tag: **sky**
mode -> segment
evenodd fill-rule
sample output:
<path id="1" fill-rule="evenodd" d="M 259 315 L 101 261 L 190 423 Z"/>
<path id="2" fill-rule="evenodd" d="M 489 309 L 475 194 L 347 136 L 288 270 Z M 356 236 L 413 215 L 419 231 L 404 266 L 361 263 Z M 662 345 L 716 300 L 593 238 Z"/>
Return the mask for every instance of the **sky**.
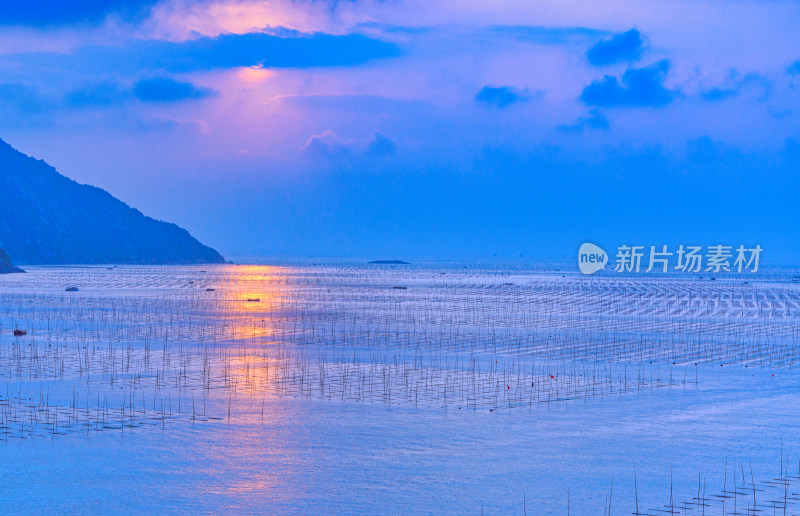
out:
<path id="1" fill-rule="evenodd" d="M 587 240 L 611 249 L 621 244 L 762 245 L 762 263 L 799 263 L 798 225 L 800 181 L 800 2 L 761 0 L 510 1 L 322 0 L 110 0 L 33 2 L 9 0 L 0 9 L 0 137 L 27 154 L 43 159 L 72 179 L 101 187 L 148 215 L 179 224 L 230 259 L 349 257 L 424 259 L 567 259 Z"/>

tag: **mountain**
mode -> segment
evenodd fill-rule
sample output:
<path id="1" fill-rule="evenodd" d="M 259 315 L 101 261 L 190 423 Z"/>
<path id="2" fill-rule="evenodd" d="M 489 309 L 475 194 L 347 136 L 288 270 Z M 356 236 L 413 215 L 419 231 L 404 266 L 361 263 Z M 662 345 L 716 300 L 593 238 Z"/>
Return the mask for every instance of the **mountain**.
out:
<path id="1" fill-rule="evenodd" d="M 0 249 L 0 274 L 13 273 L 19 273 L 26 272 L 14 266 L 13 266 L 6 252 L 2 249 Z"/>
<path id="2" fill-rule="evenodd" d="M 146 216 L 99 188 L 80 184 L 62 175 L 43 161 L 27 156 L 0 139 L 0 248 L 4 248 L 15 263 L 40 264 L 116 263 L 123 264 L 180 264 L 223 263 L 224 259 L 217 251 L 200 243 L 185 230 L 174 224 L 156 220 Z"/>

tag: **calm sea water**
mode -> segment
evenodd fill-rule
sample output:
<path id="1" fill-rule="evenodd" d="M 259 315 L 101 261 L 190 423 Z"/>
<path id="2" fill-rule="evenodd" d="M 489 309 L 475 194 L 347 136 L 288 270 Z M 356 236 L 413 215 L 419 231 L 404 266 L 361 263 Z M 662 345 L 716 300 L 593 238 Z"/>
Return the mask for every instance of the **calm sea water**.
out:
<path id="1" fill-rule="evenodd" d="M 759 280 L 631 277 L 586 278 L 556 270 L 448 265 L 413 267 L 305 264 L 284 266 L 132 267 L 32 267 L 28 274 L 0 276 L 0 506 L 5 513 L 165 513 L 420 514 L 567 514 L 632 513 L 671 507 L 684 513 L 705 485 L 708 515 L 742 509 L 754 503 L 764 510 L 785 493 L 770 481 L 781 477 L 794 489 L 799 461 L 797 344 L 800 291 L 790 278 L 772 274 Z"/>

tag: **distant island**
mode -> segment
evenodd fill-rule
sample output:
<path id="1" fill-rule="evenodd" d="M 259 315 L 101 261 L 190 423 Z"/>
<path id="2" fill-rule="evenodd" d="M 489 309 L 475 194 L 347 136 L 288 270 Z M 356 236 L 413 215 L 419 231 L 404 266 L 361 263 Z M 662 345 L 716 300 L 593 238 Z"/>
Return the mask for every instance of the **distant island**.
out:
<path id="1" fill-rule="evenodd" d="M 375 264 L 394 265 L 411 265 L 409 264 L 411 263 L 400 260 L 374 260 L 367 263 L 371 264 Z"/>
<path id="2" fill-rule="evenodd" d="M 26 271 L 16 267 L 12 264 L 10 259 L 6 252 L 2 249 L 0 249 L 0 274 L 13 273 L 22 273 Z"/>
<path id="3" fill-rule="evenodd" d="M 99 188 L 80 184 L 60 174 L 45 162 L 25 155 L 0 139 L 0 182 L 3 186 L 0 203 L 0 245 L 15 264 L 89 264 L 93 263 L 136 264 L 192 264 L 225 263 L 224 258 L 215 250 L 202 244 L 181 227 L 148 217 Z"/>

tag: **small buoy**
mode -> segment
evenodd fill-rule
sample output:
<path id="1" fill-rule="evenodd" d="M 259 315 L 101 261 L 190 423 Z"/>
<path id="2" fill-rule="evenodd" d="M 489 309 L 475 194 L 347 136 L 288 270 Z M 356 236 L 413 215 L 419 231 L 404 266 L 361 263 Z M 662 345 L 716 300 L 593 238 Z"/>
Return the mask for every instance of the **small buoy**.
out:
<path id="1" fill-rule="evenodd" d="M 554 379 L 554 376 L 552 375 L 549 376 L 551 377 L 549 378 Z"/>

